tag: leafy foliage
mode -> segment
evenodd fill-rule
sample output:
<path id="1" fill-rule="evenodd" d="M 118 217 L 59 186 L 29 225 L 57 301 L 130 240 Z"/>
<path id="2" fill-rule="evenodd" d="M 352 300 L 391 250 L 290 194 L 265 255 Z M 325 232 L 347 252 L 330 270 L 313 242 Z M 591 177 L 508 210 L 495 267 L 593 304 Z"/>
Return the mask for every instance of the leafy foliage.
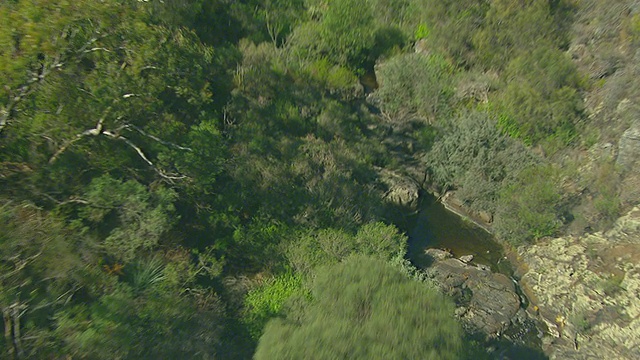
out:
<path id="1" fill-rule="evenodd" d="M 556 233 L 566 201 L 556 170 L 538 152 L 559 157 L 582 130 L 599 132 L 586 121 L 583 100 L 604 105 L 590 121 L 602 123 L 618 117 L 619 129 L 604 129 L 602 141 L 627 128 L 637 113 L 633 55 L 640 36 L 638 16 L 623 0 L 604 5 L 595 1 L 495 0 L 246 0 L 89 1 L 13 0 L 0 3 L 0 297 L 5 324 L 3 356 L 41 358 L 248 358 L 269 319 L 257 356 L 276 358 L 309 354 L 328 357 L 445 358 L 461 356 L 459 334 L 449 307 L 405 260 L 407 238 L 387 223 L 379 169 L 406 164 L 408 157 L 399 148 L 426 155 L 424 163 L 414 166 L 428 168 L 430 186 L 455 190 L 467 207 L 493 212 L 498 235 L 517 243 Z M 609 163 L 587 181 L 597 219 L 611 220 L 623 207 L 620 173 Z M 594 31 L 569 39 L 574 13 L 581 26 Z M 599 87 L 610 96 L 585 96 L 584 91 Z M 581 54 L 580 48 L 600 49 L 597 55 Z M 591 85 L 579 71 L 586 70 L 591 79 L 604 78 Z M 274 274 L 256 286 L 261 274 Z M 284 333 L 288 343 L 274 340 Z"/>
<path id="2" fill-rule="evenodd" d="M 303 286 L 301 277 L 290 273 L 285 273 L 268 280 L 248 293 L 245 300 L 246 311 L 245 320 L 248 324 L 252 336 L 257 340 L 262 333 L 264 327 L 269 319 L 279 314 L 287 300 L 296 296 L 303 296 L 305 292 Z"/>
<path id="3" fill-rule="evenodd" d="M 293 40 L 295 46 L 311 55 L 325 54 L 333 63 L 350 66 L 355 69 L 361 66 L 367 58 L 368 52 L 374 45 L 375 38 L 372 29 L 374 20 L 373 13 L 369 2 L 362 0 L 346 0 L 342 1 L 328 1 L 321 10 L 318 21 L 312 20 L 303 25 L 294 33 Z"/>
<path id="4" fill-rule="evenodd" d="M 488 114 L 480 112 L 470 112 L 461 114 L 452 120 L 449 126 L 435 142 L 431 150 L 425 159 L 433 182 L 443 189 L 460 189 L 458 194 L 467 205 L 474 209 L 492 212 L 496 210 L 497 203 L 501 189 L 513 183 L 519 172 L 538 161 L 534 155 L 520 144 L 499 131 L 496 123 Z"/>
<path id="5" fill-rule="evenodd" d="M 581 86 L 580 79 L 573 64 L 559 50 L 544 48 L 538 48 L 513 60 L 509 65 L 506 71 L 506 75 L 510 81 L 498 101 L 505 114 L 500 119 L 500 127 L 514 137 L 521 138 L 527 144 L 536 143 L 544 139 L 557 138 L 562 144 L 568 144 L 576 136 L 575 127 L 579 120 L 583 108 L 581 96 L 578 91 Z"/>
<path id="6" fill-rule="evenodd" d="M 514 0 L 492 0 L 484 18 L 485 23 L 481 30 L 474 35 L 472 40 L 480 60 L 486 67 L 504 67 L 510 60 L 529 50 L 532 44 L 563 47 L 566 43 L 566 33 L 564 27 L 567 22 L 564 18 L 568 15 L 566 11 L 569 2 L 565 1 L 528 0 L 524 1 Z"/>
<path id="7" fill-rule="evenodd" d="M 83 356 L 99 359 L 126 358 L 132 359 L 149 358 L 172 358 L 178 356 L 186 356 L 200 358 L 207 358 L 215 355 L 216 338 L 219 333 L 219 315 L 215 310 L 193 311 L 196 305 L 188 299 L 166 291 L 158 291 L 152 288 L 142 295 L 135 295 L 132 289 L 121 283 L 113 291 L 88 307 L 80 305 L 63 312 L 56 317 L 57 326 L 56 333 L 65 341 L 68 351 Z M 156 341 L 160 335 L 162 342 Z"/>
<path id="8" fill-rule="evenodd" d="M 52 341 L 52 336 L 49 329 L 51 314 L 64 307 L 65 303 L 72 298 L 81 285 L 81 260 L 78 253 L 81 241 L 73 241 L 73 232 L 65 228 L 64 222 L 43 212 L 32 205 L 3 202 L 0 207 L 0 271 L 0 308 L 4 316 L 5 334 L 2 357 L 14 357 L 12 356 L 45 357 L 56 351 L 59 345 Z M 29 337 L 33 340 L 22 340 L 20 333 L 25 337 Z M 24 319 L 28 319 L 28 325 L 24 326 Z"/>
<path id="9" fill-rule="evenodd" d="M 428 35 L 423 37 L 429 48 L 435 48 L 439 53 L 446 54 L 456 64 L 470 66 L 476 62 L 476 55 L 474 51 L 473 36 L 480 31 L 490 2 L 483 0 L 470 0 L 466 1 L 448 0 L 425 0 L 412 2 L 411 10 L 414 18 L 418 18 L 422 23 L 416 27 L 417 30 L 423 28 L 429 29 Z"/>
<path id="10" fill-rule="evenodd" d="M 176 196 L 175 192 L 160 187 L 151 193 L 142 185 L 132 180 L 123 183 L 112 178 L 104 176 L 93 180 L 87 189 L 86 196 L 87 206 L 80 210 L 80 216 L 97 226 L 110 218 L 117 217 L 114 221 L 109 224 L 110 230 L 104 244 L 106 253 L 118 260 L 127 262 L 133 259 L 139 251 L 150 250 L 157 245 L 161 237 L 175 221 L 173 202 Z"/>

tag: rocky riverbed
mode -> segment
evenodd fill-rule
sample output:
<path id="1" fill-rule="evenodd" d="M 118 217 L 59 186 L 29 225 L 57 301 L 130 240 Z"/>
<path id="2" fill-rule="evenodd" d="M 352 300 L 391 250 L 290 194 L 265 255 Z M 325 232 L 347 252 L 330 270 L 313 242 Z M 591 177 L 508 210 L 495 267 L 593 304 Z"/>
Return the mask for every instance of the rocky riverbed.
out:
<path id="1" fill-rule="evenodd" d="M 446 294 L 453 297 L 457 303 L 456 315 L 460 318 L 469 332 L 485 334 L 489 337 L 498 337 L 511 326 L 512 320 L 516 321 L 517 315 L 521 308 L 521 298 L 516 292 L 515 286 L 512 280 L 504 274 L 494 273 L 485 265 L 472 265 L 460 259 L 453 258 L 450 252 L 438 249 L 427 249 L 426 254 L 433 259 L 433 263 L 426 270 L 427 274 L 437 283 Z M 520 318 L 526 317 L 523 313 Z"/>

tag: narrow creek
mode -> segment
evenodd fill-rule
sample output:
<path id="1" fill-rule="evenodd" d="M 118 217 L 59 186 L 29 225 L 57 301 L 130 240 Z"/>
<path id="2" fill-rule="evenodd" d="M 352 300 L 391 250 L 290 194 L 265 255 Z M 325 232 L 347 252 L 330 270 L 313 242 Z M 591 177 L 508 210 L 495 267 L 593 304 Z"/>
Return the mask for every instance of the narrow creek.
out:
<path id="1" fill-rule="evenodd" d="M 407 217 L 403 227 L 409 238 L 408 258 L 417 268 L 427 268 L 432 260 L 425 254 L 425 250 L 429 248 L 447 249 L 457 258 L 464 255 L 474 255 L 471 264 L 481 264 L 490 267 L 493 272 L 498 272 L 513 278 L 513 270 L 511 265 L 504 255 L 502 247 L 488 232 L 472 223 L 449 211 L 432 196 L 427 194 L 422 198 L 419 211 Z M 491 349 L 492 358 L 499 359 L 520 359 L 524 360 L 543 359 L 548 359 L 542 352 L 538 329 L 532 323 L 527 326 L 519 325 L 512 325 L 505 337 L 488 341 L 484 339 L 480 340 L 485 348 Z M 522 295 L 523 301 L 524 307 L 528 304 Z"/>

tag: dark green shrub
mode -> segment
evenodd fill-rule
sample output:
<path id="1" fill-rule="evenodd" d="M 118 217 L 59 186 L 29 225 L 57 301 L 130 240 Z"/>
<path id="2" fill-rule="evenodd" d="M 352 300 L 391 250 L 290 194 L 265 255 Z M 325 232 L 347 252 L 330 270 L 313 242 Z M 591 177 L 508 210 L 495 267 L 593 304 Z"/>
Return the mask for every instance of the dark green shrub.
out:
<path id="1" fill-rule="evenodd" d="M 505 73 L 508 84 L 499 94 L 496 100 L 496 109 L 502 114 L 499 118 L 499 126 L 510 135 L 521 139 L 528 144 L 533 144 L 545 140 L 558 139 L 562 144 L 567 145 L 573 140 L 576 135 L 575 125 L 580 120 L 583 109 L 583 103 L 579 90 L 581 86 L 581 80 L 574 65 L 561 51 L 546 47 L 540 47 L 511 61 Z"/>
<path id="2" fill-rule="evenodd" d="M 415 53 L 397 56 L 380 65 L 378 76 L 380 87 L 375 95 L 380 99 L 383 112 L 391 119 L 400 121 L 413 117 L 420 117 L 431 123 L 439 116 L 448 111 L 448 100 L 452 96 L 451 79 L 453 68 L 445 59 L 439 56 Z"/>
<path id="3" fill-rule="evenodd" d="M 549 165 L 537 165 L 520 172 L 515 182 L 506 187 L 500 192 L 494 225 L 497 232 L 500 237 L 515 244 L 521 243 L 525 241 L 532 241 L 542 237 L 554 235 L 562 224 L 559 219 L 562 196 L 559 191 L 557 181 L 557 171 Z"/>

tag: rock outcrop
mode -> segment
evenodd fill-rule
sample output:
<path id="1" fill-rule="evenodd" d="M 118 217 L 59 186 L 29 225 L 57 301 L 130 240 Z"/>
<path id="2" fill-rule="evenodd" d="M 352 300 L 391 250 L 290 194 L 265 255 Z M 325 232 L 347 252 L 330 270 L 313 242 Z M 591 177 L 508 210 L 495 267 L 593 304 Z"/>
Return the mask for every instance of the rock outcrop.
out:
<path id="1" fill-rule="evenodd" d="M 386 192 L 385 199 L 393 204 L 413 210 L 417 209 L 419 202 L 420 191 L 421 187 L 413 178 L 385 169 L 381 169 L 379 172 L 381 181 L 384 183 L 388 190 Z"/>
<path id="2" fill-rule="evenodd" d="M 630 170 L 640 157 L 640 122 L 637 122 L 623 133 L 619 141 L 618 150 L 617 165 L 626 170 Z"/>
<path id="3" fill-rule="evenodd" d="M 433 259 L 433 263 L 426 269 L 427 273 L 441 288 L 447 294 L 454 297 L 458 307 L 456 313 L 470 332 L 482 333 L 490 337 L 498 336 L 506 330 L 512 323 L 520 309 L 521 303 L 520 298 L 516 291 L 513 281 L 505 275 L 498 273 L 492 273 L 488 267 L 480 265 L 475 266 L 454 258 L 446 251 L 435 249 L 429 249 L 425 252 Z"/>
<path id="4" fill-rule="evenodd" d="M 521 288 L 531 302 L 529 311 L 547 324 L 548 329 L 543 348 L 551 359 L 640 359 L 640 209 L 636 207 L 626 215 L 617 221 L 613 229 L 605 233 L 598 233 L 577 237 L 567 237 L 543 240 L 535 245 L 523 246 L 518 250 L 521 264 Z"/>

